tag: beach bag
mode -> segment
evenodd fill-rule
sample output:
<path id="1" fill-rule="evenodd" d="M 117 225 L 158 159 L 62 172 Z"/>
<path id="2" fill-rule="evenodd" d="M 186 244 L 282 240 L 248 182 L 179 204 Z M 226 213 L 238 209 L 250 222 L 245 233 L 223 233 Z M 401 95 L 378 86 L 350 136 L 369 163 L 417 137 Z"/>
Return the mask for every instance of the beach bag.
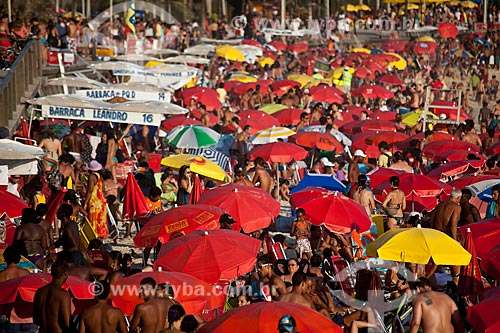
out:
<path id="1" fill-rule="evenodd" d="M 121 149 L 119 147 L 116 152 L 116 156 L 118 163 L 122 163 L 126 160 L 124 155 Z"/>
<path id="2" fill-rule="evenodd" d="M 48 182 L 50 187 L 58 191 L 61 189 L 62 184 L 64 177 L 60 171 L 58 166 L 55 170 L 50 173 L 47 177 Z"/>

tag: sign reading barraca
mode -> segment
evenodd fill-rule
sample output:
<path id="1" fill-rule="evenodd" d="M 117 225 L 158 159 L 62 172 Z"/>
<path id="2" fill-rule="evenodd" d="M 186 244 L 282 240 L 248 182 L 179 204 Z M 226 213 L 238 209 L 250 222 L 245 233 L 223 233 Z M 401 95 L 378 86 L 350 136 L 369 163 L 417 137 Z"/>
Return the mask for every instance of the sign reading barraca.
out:
<path id="1" fill-rule="evenodd" d="M 136 112 L 128 112 L 104 109 L 89 109 L 77 107 L 67 107 L 43 105 L 42 108 L 42 116 L 50 118 L 73 119 L 78 120 L 101 121 L 147 125 L 159 126 L 163 118 L 161 114 L 144 113 Z"/>
<path id="2" fill-rule="evenodd" d="M 168 92 L 148 92 L 131 90 L 115 89 L 95 89 L 93 90 L 77 90 L 75 95 L 86 97 L 92 99 L 104 100 L 111 99 L 115 97 L 121 97 L 130 100 L 142 100 L 146 101 L 150 100 L 154 100 L 170 102 L 171 98 L 171 94 Z"/>

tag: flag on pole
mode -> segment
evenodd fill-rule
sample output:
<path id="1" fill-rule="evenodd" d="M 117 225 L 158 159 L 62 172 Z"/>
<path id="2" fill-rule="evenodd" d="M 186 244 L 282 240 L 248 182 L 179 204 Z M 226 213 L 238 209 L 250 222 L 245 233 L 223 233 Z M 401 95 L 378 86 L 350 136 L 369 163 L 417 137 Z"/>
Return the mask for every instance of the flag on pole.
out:
<path id="1" fill-rule="evenodd" d="M 136 31 L 135 26 L 136 22 L 135 21 L 135 13 L 136 15 L 135 9 L 135 5 L 134 1 L 131 1 L 128 10 L 127 9 L 126 22 L 127 26 L 130 28 L 131 32 L 135 34 Z"/>

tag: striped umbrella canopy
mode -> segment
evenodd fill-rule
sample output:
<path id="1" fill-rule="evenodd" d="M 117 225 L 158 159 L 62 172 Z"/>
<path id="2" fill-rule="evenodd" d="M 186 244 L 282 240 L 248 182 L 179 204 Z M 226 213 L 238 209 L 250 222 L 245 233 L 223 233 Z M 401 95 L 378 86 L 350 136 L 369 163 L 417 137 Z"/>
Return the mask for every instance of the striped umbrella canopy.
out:
<path id="1" fill-rule="evenodd" d="M 190 125 L 179 126 L 170 131 L 165 138 L 165 143 L 178 148 L 197 148 L 215 145 L 218 141 L 220 137 L 220 134 L 209 128 L 201 125 Z"/>
<path id="2" fill-rule="evenodd" d="M 255 145 L 270 143 L 279 141 L 277 139 L 285 139 L 289 136 L 296 134 L 294 131 L 288 128 L 284 127 L 274 127 L 266 129 L 257 132 L 250 140 L 250 142 Z"/>

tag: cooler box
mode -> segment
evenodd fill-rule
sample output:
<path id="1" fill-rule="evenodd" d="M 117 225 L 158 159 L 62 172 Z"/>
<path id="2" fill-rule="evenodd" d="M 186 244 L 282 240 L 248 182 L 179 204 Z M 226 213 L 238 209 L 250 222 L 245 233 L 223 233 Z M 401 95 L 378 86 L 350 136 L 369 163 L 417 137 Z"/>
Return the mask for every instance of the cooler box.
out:
<path id="1" fill-rule="evenodd" d="M 97 48 L 96 51 L 96 57 L 103 57 L 107 56 L 112 57 L 114 56 L 114 50 L 111 48 Z"/>
<path id="2" fill-rule="evenodd" d="M 153 173 L 159 173 L 161 170 L 161 165 L 160 165 L 162 157 L 162 154 L 150 153 L 149 156 L 150 156 L 149 167 L 151 169 L 155 172 Z"/>
<path id="3" fill-rule="evenodd" d="M 54 49 L 50 48 L 48 52 L 48 58 L 47 56 L 48 65 L 55 65 L 55 66 L 59 65 L 58 56 L 59 53 L 63 54 L 62 55 L 62 60 L 64 65 L 71 65 L 75 63 L 75 57 L 73 53 L 69 51 L 63 51 L 58 49 Z"/>
<path id="4" fill-rule="evenodd" d="M 385 231 L 384 226 L 384 215 L 380 214 L 372 214 L 371 216 L 372 220 L 376 225 L 377 226 L 378 236 L 382 235 Z"/>

